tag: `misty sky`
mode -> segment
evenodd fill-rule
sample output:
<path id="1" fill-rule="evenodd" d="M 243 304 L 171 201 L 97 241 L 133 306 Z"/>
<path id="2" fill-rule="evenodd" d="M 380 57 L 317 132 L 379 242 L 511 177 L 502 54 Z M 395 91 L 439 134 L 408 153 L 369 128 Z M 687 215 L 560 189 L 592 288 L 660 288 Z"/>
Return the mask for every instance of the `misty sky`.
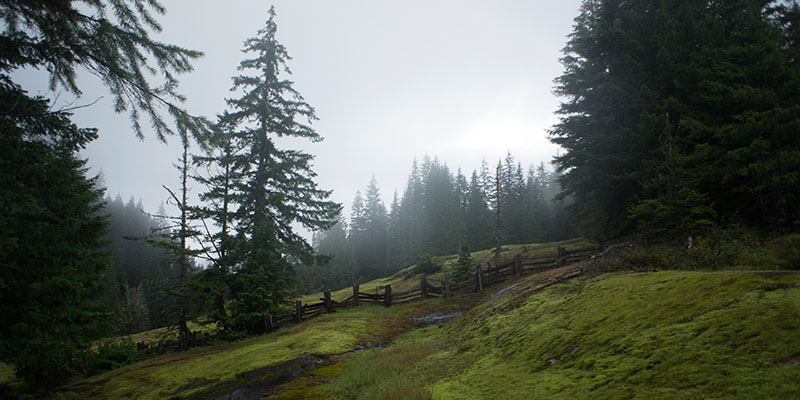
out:
<path id="1" fill-rule="evenodd" d="M 321 118 L 313 126 L 326 140 L 315 144 L 302 143 L 300 147 L 316 156 L 314 164 L 321 188 L 334 190 L 334 199 L 349 208 L 356 190 L 364 188 L 374 173 L 388 207 L 394 190 L 401 194 L 413 159 L 429 154 L 448 164 L 453 171 L 460 166 L 467 176 L 485 158 L 492 166 L 509 151 L 525 164 L 549 161 L 558 150 L 546 140 L 548 130 L 555 122 L 559 99 L 552 94 L 553 79 L 563 72 L 558 60 L 579 9 L 579 0 L 475 1 L 290 1 L 275 1 L 279 40 L 288 48 L 295 86 Z M 180 77 L 180 91 L 188 97 L 187 110 L 213 119 L 225 109 L 231 80 L 242 57 L 241 44 L 263 26 L 270 3 L 265 1 L 163 0 L 168 13 L 159 19 L 165 29 L 156 39 L 205 52 L 205 56 L 195 63 L 195 72 Z M 108 195 L 141 198 L 147 211 L 155 211 L 167 195 L 160 185 L 177 186 L 177 173 L 172 166 L 181 152 L 177 137 L 164 146 L 151 134 L 142 143 L 135 138 L 126 114 L 113 114 L 111 97 L 96 79 L 85 74 L 77 82 L 85 93 L 76 103 L 85 105 L 104 95 L 95 105 L 75 112 L 74 120 L 80 127 L 97 127 L 101 136 L 83 152 L 94 175 L 102 170 Z M 46 92 L 46 76 L 30 71 L 18 74 L 18 81 L 33 94 L 54 95 Z M 58 104 L 64 105 L 74 100 L 61 93 Z M 195 194 L 203 188 L 193 184 Z"/>

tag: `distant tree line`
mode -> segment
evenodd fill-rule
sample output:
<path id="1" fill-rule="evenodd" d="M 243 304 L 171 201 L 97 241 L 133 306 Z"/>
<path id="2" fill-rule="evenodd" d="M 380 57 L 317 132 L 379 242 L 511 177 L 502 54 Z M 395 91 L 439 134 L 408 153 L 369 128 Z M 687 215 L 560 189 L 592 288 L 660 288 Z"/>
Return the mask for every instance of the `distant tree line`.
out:
<path id="1" fill-rule="evenodd" d="M 331 256 L 324 264 L 296 266 L 300 281 L 308 289 L 337 288 L 387 275 L 418 262 L 423 256 L 457 254 L 462 246 L 476 251 L 495 247 L 499 230 L 501 245 L 560 240 L 573 235 L 564 207 L 570 200 L 558 201 L 554 198 L 560 191 L 557 182 L 558 176 L 546 169 L 543 163 L 525 168 L 510 153 L 491 170 L 485 161 L 467 177 L 458 169 L 454 174 L 444 163 L 426 156 L 421 163 L 414 161 L 402 197 L 395 194 L 388 210 L 383 201 L 375 177 L 370 181 L 364 193 L 357 192 L 352 205 L 349 223 L 341 219 L 330 230 L 317 233 L 313 241 L 318 254 Z"/>
<path id="2" fill-rule="evenodd" d="M 169 252 L 164 248 L 151 245 L 148 241 L 157 236 L 166 234 L 172 227 L 163 217 L 165 212 L 163 206 L 156 216 L 146 213 L 140 201 L 135 203 L 132 197 L 127 203 L 118 196 L 113 199 L 107 197 L 99 214 L 108 218 L 108 228 L 105 238 L 112 263 L 105 276 L 109 289 L 108 297 L 112 307 L 116 312 L 121 333 L 134 333 L 175 324 L 177 316 L 177 299 L 169 293 L 174 290 L 179 277 L 179 267 Z"/>

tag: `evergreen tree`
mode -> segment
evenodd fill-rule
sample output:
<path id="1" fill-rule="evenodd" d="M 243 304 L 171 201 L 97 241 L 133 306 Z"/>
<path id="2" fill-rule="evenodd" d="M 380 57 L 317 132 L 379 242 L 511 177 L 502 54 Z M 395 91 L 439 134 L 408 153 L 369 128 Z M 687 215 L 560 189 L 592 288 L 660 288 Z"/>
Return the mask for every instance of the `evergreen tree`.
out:
<path id="1" fill-rule="evenodd" d="M 473 248 L 480 249 L 486 249 L 492 247 L 494 236 L 494 224 L 492 214 L 487 205 L 487 199 L 478 176 L 477 171 L 473 171 L 470 182 L 469 199 L 465 217 L 465 226 L 467 239 L 467 243 Z"/>
<path id="2" fill-rule="evenodd" d="M 193 156 L 193 164 L 205 169 L 206 174 L 196 174 L 193 178 L 207 188 L 205 192 L 200 194 L 202 205 L 194 209 L 193 217 L 202 221 L 205 233 L 205 245 L 203 250 L 206 260 L 211 262 L 212 268 L 202 271 L 195 276 L 192 283 L 194 296 L 201 305 L 209 305 L 207 301 L 211 300 L 211 315 L 215 320 L 227 323 L 227 313 L 225 309 L 225 296 L 231 289 L 231 274 L 234 267 L 238 262 L 235 258 L 236 239 L 232 225 L 236 217 L 235 210 L 239 203 L 241 175 L 234 165 L 235 157 L 239 151 L 233 135 L 229 134 L 224 126 L 220 126 L 211 139 L 205 156 Z M 230 291 L 234 299 L 238 297 L 236 291 Z"/>
<path id="3" fill-rule="evenodd" d="M 528 171 L 525 187 L 525 202 L 527 211 L 525 215 L 525 230 L 526 242 L 541 242 L 550 237 L 552 232 L 550 228 L 551 214 L 550 208 L 545 200 L 545 175 L 540 177 L 536 174 L 536 170 L 531 166 Z M 545 173 L 543 164 L 539 164 L 543 175 Z"/>
<path id="4" fill-rule="evenodd" d="M 560 109 L 561 121 L 551 130 L 552 140 L 568 151 L 556 159 L 565 196 L 573 198 L 573 216 L 582 233 L 600 238 L 629 233 L 635 229 L 652 234 L 686 232 L 710 224 L 739 220 L 753 225 L 787 224 L 796 218 L 799 181 L 794 171 L 800 167 L 800 144 L 793 128 L 800 117 L 796 34 L 798 2 L 794 1 L 706 1 L 674 3 L 653 0 L 637 2 L 586 0 L 562 59 L 566 71 L 558 80 L 557 92 L 567 98 Z"/>
<path id="5" fill-rule="evenodd" d="M 96 137 L 95 129 L 80 129 L 70 122 L 69 114 L 50 111 L 48 100 L 29 97 L 25 91 L 5 80 L 0 80 L 0 109 L 15 111 L 0 114 L 0 226 L 0 324 L 0 360 L 14 366 L 16 376 L 22 378 L 35 390 L 40 391 L 59 383 L 65 376 L 71 361 L 79 352 L 89 349 L 91 343 L 111 330 L 111 315 L 99 300 L 103 287 L 103 274 L 109 267 L 109 257 L 101 251 L 107 222 L 100 214 L 102 191 L 96 187 L 96 180 L 85 178 L 85 162 L 74 155 Z"/>
<path id="6" fill-rule="evenodd" d="M 466 210 L 469 202 L 469 184 L 466 178 L 463 174 L 460 167 L 457 171 L 455 179 L 455 189 L 457 194 L 459 198 L 459 207 L 463 214 Z"/>
<path id="7" fill-rule="evenodd" d="M 32 67 L 46 69 L 50 74 L 50 89 L 62 86 L 75 95 L 82 94 L 76 83 L 76 67 L 81 66 L 102 80 L 113 96 L 115 112 L 128 111 L 135 134 L 142 139 L 141 114 L 147 115 L 158 138 L 163 140 L 172 133 L 192 132 L 199 137 L 209 130 L 210 124 L 204 118 L 192 116 L 177 104 L 185 100 L 177 91 L 177 75 L 192 71 L 192 61 L 203 53 L 152 40 L 149 33 L 163 30 L 154 15 L 164 15 L 165 9 L 157 0 L 125 0 L 80 2 L 45 2 L 33 0 L 1 0 L 0 15 L 5 29 L 3 33 L 4 49 L 0 58 L 4 79 L 10 80 L 5 73 L 20 68 Z M 161 114 L 165 111 L 174 120 L 174 128 L 165 122 Z M 158 83 L 151 83 L 152 76 L 157 76 Z"/>
<path id="8" fill-rule="evenodd" d="M 495 224 L 494 228 L 495 234 L 495 241 L 494 258 L 495 266 L 499 265 L 501 249 L 501 247 L 504 237 L 504 232 L 502 223 L 506 205 L 503 196 L 502 162 L 499 160 L 495 170 L 494 182 L 495 182 L 493 190 L 489 197 L 495 217 Z"/>
<path id="9" fill-rule="evenodd" d="M 470 278 L 473 274 L 472 258 L 467 245 L 461 244 L 459 252 L 459 257 L 455 265 L 452 278 L 454 282 L 461 282 L 466 280 Z"/>
<path id="10" fill-rule="evenodd" d="M 403 249 L 401 242 L 400 217 L 400 201 L 397 192 L 395 190 L 389 212 L 388 220 L 387 253 L 388 267 L 392 270 L 396 270 L 401 264 Z"/>
<path id="11" fill-rule="evenodd" d="M 296 258 L 306 263 L 313 262 L 314 248 L 292 228 L 295 223 L 312 230 L 327 229 L 335 223 L 341 208 L 338 204 L 327 200 L 331 192 L 319 189 L 313 179 L 315 175 L 311 168 L 312 155 L 296 150 L 285 150 L 277 148 L 275 139 L 285 137 L 305 138 L 315 143 L 323 139 L 309 124 L 316 118 L 314 110 L 293 87 L 293 82 L 282 77 L 291 73 L 286 63 L 290 58 L 284 46 L 278 42 L 275 36 L 277 30 L 274 7 L 270 11 L 266 26 L 258 31 L 258 36 L 245 41 L 244 52 L 253 56 L 240 62 L 239 71 L 252 73 L 234 77 L 232 91 L 242 91 L 242 97 L 226 101 L 233 110 L 222 115 L 222 121 L 234 131 L 235 137 L 242 149 L 233 162 L 242 175 L 242 191 L 236 221 L 237 235 L 245 239 L 236 243 L 241 263 L 236 274 L 236 290 L 241 298 L 232 300 L 230 308 L 238 328 L 252 331 L 261 329 L 260 318 L 265 313 L 274 312 L 287 303 L 293 295 L 289 290 L 294 275 L 288 258 Z"/>
<path id="12" fill-rule="evenodd" d="M 421 225 L 425 245 L 420 252 L 414 254 L 415 258 L 425 254 L 438 255 L 455 253 L 458 248 L 459 241 L 462 236 L 463 228 L 459 195 L 456 190 L 452 177 L 447 166 L 438 162 L 438 160 L 430 160 L 425 164 L 425 172 L 423 185 L 424 193 L 422 199 L 424 224 Z"/>
<path id="13" fill-rule="evenodd" d="M 75 96 L 81 93 L 75 78 L 75 68 L 80 66 L 101 79 L 113 94 L 116 112 L 129 111 L 135 133 L 142 138 L 141 114 L 147 115 L 156 134 L 162 140 L 172 132 L 202 134 L 208 127 L 207 121 L 190 115 L 176 104 L 184 100 L 177 92 L 176 75 L 191 71 L 191 61 L 202 54 L 152 40 L 148 32 L 162 29 L 151 13 L 164 14 L 164 8 L 156 1 L 135 0 L 76 2 L 46 2 L 27 0 L 1 0 L 0 5 L 3 50 L 0 54 L 0 92 L 2 135 L 2 220 L 0 225 L 3 268 L 24 273 L 4 273 L 2 283 L 4 320 L 0 358 L 15 365 L 19 376 L 40 389 L 60 379 L 72 357 L 105 330 L 108 315 L 97 311 L 97 303 L 86 304 L 101 288 L 108 259 L 99 254 L 105 224 L 100 212 L 100 193 L 94 180 L 84 178 L 83 162 L 75 158 L 75 153 L 96 137 L 96 131 L 77 128 L 69 122 L 68 109 L 53 110 L 46 100 L 29 97 L 12 79 L 13 72 L 25 68 L 44 68 L 50 73 L 50 90 L 62 86 Z M 160 114 L 164 110 L 174 119 L 173 127 L 166 123 Z M 152 84 L 150 74 L 157 75 L 158 85 Z"/>
<path id="14" fill-rule="evenodd" d="M 387 212 L 379 191 L 375 177 L 373 176 L 368 185 L 365 194 L 364 209 L 365 231 L 365 237 L 361 244 L 363 247 L 357 250 L 361 255 L 360 261 L 363 268 L 367 268 L 375 271 L 376 276 L 382 275 L 388 272 L 387 263 L 387 247 L 388 225 Z"/>
<path id="15" fill-rule="evenodd" d="M 397 239 L 401 250 L 398 257 L 400 263 L 394 267 L 400 269 L 410 266 L 416 261 L 418 255 L 423 254 L 423 241 L 422 224 L 424 211 L 423 204 L 423 197 L 424 193 L 423 182 L 419 168 L 416 159 L 412 163 L 412 170 L 410 174 L 398 209 L 397 222 L 394 235 Z"/>
<path id="16" fill-rule="evenodd" d="M 169 292 L 177 298 L 178 308 L 177 324 L 179 335 L 179 345 L 182 351 L 188 348 L 191 333 L 187 324 L 187 306 L 188 302 L 187 285 L 191 268 L 193 264 L 193 258 L 202 251 L 188 248 L 187 240 L 198 236 L 199 232 L 192 227 L 190 219 L 192 208 L 188 203 L 189 158 L 189 139 L 186 135 L 182 135 L 182 154 L 179 160 L 180 164 L 174 165 L 180 172 L 181 188 L 178 195 L 167 187 L 163 186 L 170 194 L 171 199 L 180 211 L 180 216 L 176 218 L 177 224 L 169 231 L 169 235 L 161 235 L 162 239 L 154 244 L 169 250 L 179 268 L 179 277 L 176 287 Z"/>

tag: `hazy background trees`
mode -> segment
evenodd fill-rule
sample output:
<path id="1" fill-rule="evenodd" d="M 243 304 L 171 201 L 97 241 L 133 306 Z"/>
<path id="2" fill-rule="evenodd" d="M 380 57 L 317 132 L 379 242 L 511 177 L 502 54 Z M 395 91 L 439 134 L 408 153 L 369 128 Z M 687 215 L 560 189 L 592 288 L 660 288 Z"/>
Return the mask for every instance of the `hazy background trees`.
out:
<path id="1" fill-rule="evenodd" d="M 425 256 L 456 254 L 465 246 L 473 251 L 489 249 L 496 245 L 496 201 L 492 201 L 498 181 L 502 212 L 500 216 L 501 243 L 505 245 L 560 240 L 571 237 L 574 233 L 566 219 L 565 206 L 570 200 L 560 201 L 555 199 L 560 190 L 557 182 L 558 176 L 546 168 L 543 163 L 525 168 L 509 153 L 504 160 L 499 161 L 499 180 L 485 168 L 473 170 L 469 180 L 458 169 L 454 175 L 447 165 L 434 158 L 424 157 L 421 163 L 414 161 L 402 196 L 395 195 L 388 211 L 377 189 L 377 181 L 374 176 L 367 185 L 364 196 L 358 191 L 351 209 L 351 219 L 348 227 L 341 221 L 330 230 L 317 233 L 313 242 L 319 254 L 333 256 L 326 264 L 305 264 L 296 266 L 298 276 L 305 289 L 338 288 L 388 275 L 416 263 Z"/>

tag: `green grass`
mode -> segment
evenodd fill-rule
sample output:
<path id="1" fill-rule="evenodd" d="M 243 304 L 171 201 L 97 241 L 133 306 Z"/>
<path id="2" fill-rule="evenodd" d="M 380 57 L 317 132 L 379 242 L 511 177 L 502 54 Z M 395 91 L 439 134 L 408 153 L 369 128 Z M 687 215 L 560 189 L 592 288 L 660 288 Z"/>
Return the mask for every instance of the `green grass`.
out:
<path id="1" fill-rule="evenodd" d="M 236 381 L 241 374 L 308 355 L 332 356 L 320 367 L 274 389 L 271 399 L 449 399 L 612 398 L 673 399 L 800 398 L 800 273 L 729 271 L 664 271 L 660 272 L 620 272 L 577 278 L 537 291 L 531 290 L 555 271 L 522 278 L 515 289 L 492 301 L 487 300 L 507 283 L 449 300 L 435 299 L 393 307 L 365 306 L 326 315 L 256 338 L 164 356 L 82 381 L 59 395 L 64 398 L 158 398 L 196 394 L 217 382 Z M 411 316 L 462 309 L 467 311 L 444 326 L 413 329 Z M 517 252 L 528 256 L 553 253 L 558 246 L 585 247 L 587 242 L 510 246 L 503 253 L 511 257 Z M 418 284 L 419 275 L 410 268 L 391 277 L 361 285 L 362 289 L 390 283 L 398 290 Z M 364 341 L 382 342 L 396 337 L 389 346 L 354 354 L 346 353 Z M 472 253 L 475 260 L 494 257 L 489 251 Z M 349 289 L 339 292 L 340 297 L 350 296 Z M 769 241 L 760 247 L 776 246 Z"/>
<path id="2" fill-rule="evenodd" d="M 125 341 L 129 340 L 134 343 L 139 343 L 154 344 L 166 340 L 177 340 L 178 336 L 178 332 L 176 327 L 163 327 L 128 335 L 124 335 L 114 338 L 115 341 Z M 216 333 L 220 329 L 215 322 L 207 323 L 200 321 L 187 321 L 187 325 L 192 332 L 212 334 Z"/>
<path id="3" fill-rule="evenodd" d="M 377 336 L 392 334 L 398 325 L 402 325 L 408 310 L 399 307 L 365 306 L 327 315 L 262 336 L 244 340 L 240 342 L 195 349 L 184 353 L 170 354 L 83 380 L 65 389 L 78 397 L 103 399 L 130 398 L 152 399 L 169 397 L 180 392 L 182 397 L 201 390 L 210 383 L 234 380 L 238 375 L 260 368 L 299 358 L 306 355 L 325 356 L 351 351 L 357 344 L 370 340 L 375 341 Z M 71 393 L 62 393 L 67 399 Z"/>
<path id="4" fill-rule="evenodd" d="M 754 273 L 732 272 L 667 272 L 651 273 L 615 273 L 556 285 L 528 296 L 516 296 L 526 290 L 525 286 L 494 302 L 482 303 L 444 328 L 431 328 L 410 333 L 398 340 L 398 347 L 363 356 L 335 382 L 327 386 L 333 398 L 391 398 L 378 378 L 382 363 L 378 353 L 385 351 L 388 359 L 413 360 L 410 367 L 402 360 L 385 382 L 396 380 L 398 385 L 416 389 L 407 398 L 461 399 L 598 398 L 800 398 L 800 335 L 800 275 L 768 277 Z"/>
<path id="5" fill-rule="evenodd" d="M 501 262 L 511 261 L 518 253 L 524 257 L 534 256 L 557 255 L 557 247 L 563 247 L 568 250 L 572 250 L 592 246 L 591 242 L 581 239 L 572 239 L 559 242 L 513 245 L 502 245 Z M 360 284 L 359 291 L 367 293 L 384 293 L 377 288 L 390 284 L 395 292 L 407 290 L 419 285 L 420 279 L 423 275 L 417 273 L 415 264 L 397 272 L 391 276 Z M 444 273 L 452 270 L 457 260 L 458 255 L 433 257 L 433 261 L 443 265 L 442 272 L 424 275 L 430 279 L 442 281 Z M 494 258 L 494 249 L 471 252 L 471 256 L 474 263 L 493 262 Z M 352 295 L 352 288 L 348 287 L 331 293 L 331 299 L 336 300 L 342 300 Z M 318 303 L 323 296 L 321 292 L 304 295 L 300 300 L 305 304 Z"/>
<path id="6" fill-rule="evenodd" d="M 16 379 L 13 366 L 4 363 L 0 363 L 0 384 L 11 384 L 17 381 Z"/>
<path id="7" fill-rule="evenodd" d="M 388 348 L 365 353 L 345 363 L 342 367 L 346 372 L 338 379 L 325 388 L 329 395 L 335 398 L 350 399 L 398 399 L 423 399 L 430 398 L 430 393 L 420 383 L 432 378 L 436 372 L 425 368 L 420 368 L 421 362 L 432 355 L 443 350 L 444 340 L 431 335 L 426 331 L 435 327 L 413 331 L 400 337 L 397 342 Z"/>

